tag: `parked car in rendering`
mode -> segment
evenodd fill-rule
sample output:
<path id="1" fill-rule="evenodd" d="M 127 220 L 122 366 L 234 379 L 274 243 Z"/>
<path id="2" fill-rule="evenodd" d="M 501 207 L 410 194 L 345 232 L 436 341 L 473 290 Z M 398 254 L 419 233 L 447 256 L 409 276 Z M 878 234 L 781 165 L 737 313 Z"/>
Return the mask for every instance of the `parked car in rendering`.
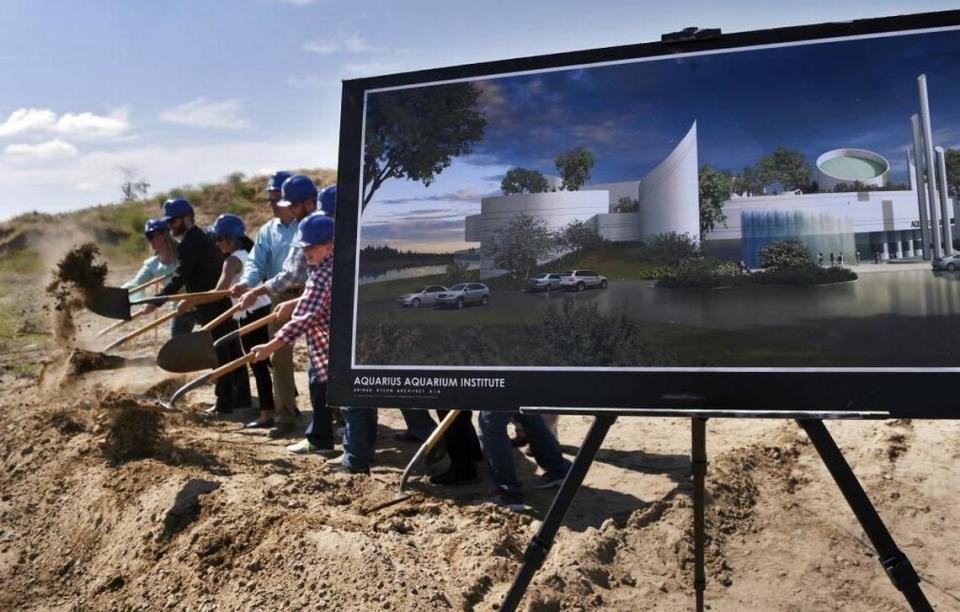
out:
<path id="1" fill-rule="evenodd" d="M 436 285 L 434 286 L 425 286 L 413 292 L 404 294 L 397 298 L 397 303 L 404 307 L 411 306 L 415 308 L 422 306 L 435 305 L 438 295 L 447 291 L 447 287 Z"/>
<path id="2" fill-rule="evenodd" d="M 940 258 L 934 259 L 932 262 L 932 266 L 933 270 L 939 270 L 954 271 L 960 269 L 960 254 L 956 254 L 954 255 L 950 255 Z"/>
<path id="3" fill-rule="evenodd" d="M 489 295 L 490 291 L 486 285 L 479 283 L 459 283 L 451 287 L 445 292 L 438 294 L 436 302 L 437 306 L 451 306 L 460 309 L 469 304 L 478 304 L 485 305 L 489 304 L 490 299 Z"/>
<path id="4" fill-rule="evenodd" d="M 594 288 L 598 287 L 605 290 L 608 286 L 608 282 L 607 278 L 589 270 L 572 270 L 564 273 L 561 277 L 560 287 L 569 291 L 582 291 L 588 288 Z"/>
<path id="5" fill-rule="evenodd" d="M 539 291 L 550 291 L 560 288 L 560 284 L 561 276 L 556 273 L 541 273 L 532 276 L 526 280 L 526 290 L 530 292 Z"/>

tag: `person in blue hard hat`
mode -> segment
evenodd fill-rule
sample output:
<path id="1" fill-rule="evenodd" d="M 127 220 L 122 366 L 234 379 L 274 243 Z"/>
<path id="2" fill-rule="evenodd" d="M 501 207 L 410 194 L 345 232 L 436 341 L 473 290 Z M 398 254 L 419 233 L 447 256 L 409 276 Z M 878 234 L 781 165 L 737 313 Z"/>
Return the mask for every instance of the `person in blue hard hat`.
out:
<path id="1" fill-rule="evenodd" d="M 314 405 L 325 405 L 329 342 L 329 324 L 333 259 L 333 239 L 334 221 L 321 213 L 314 213 L 302 221 L 294 245 L 302 250 L 309 269 L 306 286 L 301 298 L 282 304 L 282 308 L 293 308 L 292 316 L 269 343 L 251 349 L 257 360 L 265 359 L 284 345 L 292 345 L 301 335 L 306 335 L 311 368 L 311 396 L 315 401 Z M 336 468 L 351 473 L 369 473 L 369 466 L 376 440 L 377 413 L 375 408 L 343 408 L 346 427 L 344 434 L 344 457 Z M 314 421 L 308 429 L 304 441 L 286 447 L 295 454 L 318 453 L 333 458 L 332 445 L 327 448 L 326 428 L 330 427 L 329 418 L 315 411 Z"/>
<path id="2" fill-rule="evenodd" d="M 242 278 L 231 288 L 235 298 L 239 298 L 250 289 L 279 274 L 288 255 L 299 224 L 294 207 L 277 205 L 281 199 L 281 185 L 291 176 L 291 172 L 277 171 L 269 177 L 264 190 L 274 217 L 259 228 L 253 242 L 253 246 L 244 264 Z M 299 414 L 296 403 L 297 392 L 294 379 L 293 347 L 284 347 L 271 357 L 274 409 L 271 415 L 262 410 L 258 422 L 280 424 L 280 428 L 295 427 Z M 275 304 L 298 297 L 300 293 L 299 287 L 276 294 L 267 294 L 257 299 L 268 297 Z M 271 324 L 266 332 L 271 335 L 279 330 L 280 324 Z"/>
<path id="3" fill-rule="evenodd" d="M 304 284 L 307 278 L 308 266 L 303 249 L 294 242 L 279 272 L 259 286 L 247 290 L 240 298 L 244 308 L 249 308 L 257 298 L 263 295 L 279 295 L 289 292 L 294 292 Z M 312 361 L 308 365 L 308 381 L 314 417 L 308 431 L 320 449 L 327 453 L 334 453 L 334 439 L 332 411 L 325 404 L 325 393 L 319 393 L 319 380 Z M 317 210 L 319 192 L 313 180 L 304 175 L 292 175 L 281 184 L 281 200 L 277 203 L 278 207 L 291 209 L 294 216 L 301 224 L 306 217 Z M 296 423 L 277 422 L 270 432 L 270 437 L 284 437 L 296 431 Z M 281 304 L 287 304 L 286 308 L 276 307 L 282 312 L 281 320 L 285 319 L 292 310 L 293 301 L 289 300 Z"/>
<path id="4" fill-rule="evenodd" d="M 253 243 L 246 235 L 245 224 L 239 216 L 226 212 L 218 217 L 208 231 L 213 238 L 224 259 L 221 275 L 215 290 L 229 289 L 238 280 L 242 273 Z M 274 402 L 272 381 L 269 364 L 265 362 L 259 362 L 251 365 L 256 383 L 259 400 L 259 417 L 255 420 L 245 424 L 243 428 L 268 428 L 273 426 Z M 235 313 L 233 317 L 241 327 L 267 316 L 271 310 L 271 300 L 266 296 L 261 296 L 251 309 Z M 236 369 L 234 375 L 237 392 L 237 407 L 253 405 L 247 367 Z M 269 336 L 266 327 L 262 327 L 249 333 L 241 338 L 242 347 L 248 350 L 253 346 L 267 342 Z"/>
<path id="5" fill-rule="evenodd" d="M 163 218 L 155 218 L 146 220 L 144 228 L 144 235 L 154 254 L 143 261 L 141 267 L 133 278 L 122 285 L 123 288 L 131 288 L 172 273 L 176 269 L 177 259 L 176 248 L 177 244 L 171 235 L 168 224 Z M 194 323 L 192 314 L 188 313 L 171 320 L 171 335 L 177 335 L 188 333 L 193 329 Z M 130 296 L 134 300 L 144 297 L 144 290 Z"/>
<path id="6" fill-rule="evenodd" d="M 163 203 L 163 213 L 173 235 L 179 238 L 177 249 L 178 264 L 173 275 L 157 294 L 163 296 L 173 295 L 183 289 L 189 292 L 206 292 L 214 289 L 219 281 L 223 263 L 223 257 L 211 238 L 195 223 L 194 211 L 190 202 L 182 198 L 172 198 Z M 225 376 L 217 380 L 215 388 L 216 404 L 206 411 L 209 415 L 231 413 L 237 405 L 236 390 L 233 377 Z M 232 306 L 228 297 L 212 302 L 195 305 L 196 320 L 202 325 L 208 323 Z M 217 348 L 218 364 L 222 365 L 240 357 L 241 353 L 239 341 L 234 341 Z M 211 330 L 214 340 L 237 329 L 236 321 L 228 319 Z M 185 314 L 190 307 L 182 301 L 178 307 L 179 314 Z M 156 309 L 160 303 L 152 303 L 146 307 L 148 312 Z"/>
<path id="7" fill-rule="evenodd" d="M 336 185 L 332 185 L 325 188 L 321 191 L 319 208 L 324 214 L 334 220 L 335 218 L 337 199 L 337 189 Z"/>

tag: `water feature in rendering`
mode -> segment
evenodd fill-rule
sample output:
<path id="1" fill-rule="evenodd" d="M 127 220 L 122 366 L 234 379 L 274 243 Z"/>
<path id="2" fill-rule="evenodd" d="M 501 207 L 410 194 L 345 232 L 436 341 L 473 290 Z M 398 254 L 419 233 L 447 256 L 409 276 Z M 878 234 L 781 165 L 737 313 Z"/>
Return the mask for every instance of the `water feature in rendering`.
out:
<path id="1" fill-rule="evenodd" d="M 783 211 L 771 210 L 761 211 L 744 211 L 741 216 L 742 239 L 741 248 L 741 258 L 752 267 L 761 267 L 760 251 L 771 242 L 785 240 L 800 242 L 809 252 L 813 261 L 819 252 L 827 259 L 830 253 L 837 255 L 843 253 L 848 262 L 851 261 L 856 250 L 852 221 L 849 217 L 818 211 L 796 210 Z"/>

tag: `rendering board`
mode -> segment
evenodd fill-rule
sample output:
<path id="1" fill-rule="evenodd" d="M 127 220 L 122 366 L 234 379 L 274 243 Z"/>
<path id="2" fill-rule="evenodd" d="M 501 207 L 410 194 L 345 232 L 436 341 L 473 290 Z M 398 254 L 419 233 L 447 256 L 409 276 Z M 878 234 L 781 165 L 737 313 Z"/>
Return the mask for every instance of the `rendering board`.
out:
<path id="1" fill-rule="evenodd" d="M 330 401 L 341 405 L 504 408 L 543 406 L 848 412 L 852 415 L 958 417 L 952 393 L 960 378 L 960 257 L 953 259 L 960 180 L 960 12 L 949 12 L 688 39 L 455 67 L 345 82 L 342 107 L 332 338 Z"/>

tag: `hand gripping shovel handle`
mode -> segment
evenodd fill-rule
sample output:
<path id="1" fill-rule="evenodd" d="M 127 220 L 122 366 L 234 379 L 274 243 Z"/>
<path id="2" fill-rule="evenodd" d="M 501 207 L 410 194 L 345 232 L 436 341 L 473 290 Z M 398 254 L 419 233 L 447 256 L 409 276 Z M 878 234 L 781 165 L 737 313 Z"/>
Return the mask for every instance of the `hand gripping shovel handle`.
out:
<path id="1" fill-rule="evenodd" d="M 119 320 L 105 328 L 97 333 L 97 338 L 119 327 L 144 315 L 145 311 L 142 310 L 132 315 L 131 319 L 123 319 Z"/>
<path id="2" fill-rule="evenodd" d="M 213 291 L 189 293 L 155 296 L 138 299 L 130 302 L 130 305 L 153 303 L 161 300 L 172 301 L 183 301 L 188 300 L 195 303 L 204 303 L 221 299 L 231 295 L 231 290 L 221 290 L 219 291 Z"/>
<path id="3" fill-rule="evenodd" d="M 276 321 L 278 317 L 277 313 L 272 313 L 266 316 L 225 335 L 215 341 L 213 345 L 215 349 L 230 342 L 236 338 L 244 336 L 249 333 Z"/>
<path id="4" fill-rule="evenodd" d="M 132 294 L 147 288 L 155 284 L 157 284 L 171 277 L 173 273 L 168 273 L 136 286 L 128 288 L 128 292 Z"/>
<path id="5" fill-rule="evenodd" d="M 147 332 L 172 319 L 177 316 L 177 312 L 173 311 L 138 329 L 115 341 L 104 348 L 102 352 L 106 352 L 116 347 Z"/>
<path id="6" fill-rule="evenodd" d="M 200 386 L 216 380 L 253 361 L 256 353 L 251 353 L 221 366 L 203 375 L 184 385 L 175 392 L 171 397 L 169 403 L 171 407 L 184 395 L 188 392 Z"/>

